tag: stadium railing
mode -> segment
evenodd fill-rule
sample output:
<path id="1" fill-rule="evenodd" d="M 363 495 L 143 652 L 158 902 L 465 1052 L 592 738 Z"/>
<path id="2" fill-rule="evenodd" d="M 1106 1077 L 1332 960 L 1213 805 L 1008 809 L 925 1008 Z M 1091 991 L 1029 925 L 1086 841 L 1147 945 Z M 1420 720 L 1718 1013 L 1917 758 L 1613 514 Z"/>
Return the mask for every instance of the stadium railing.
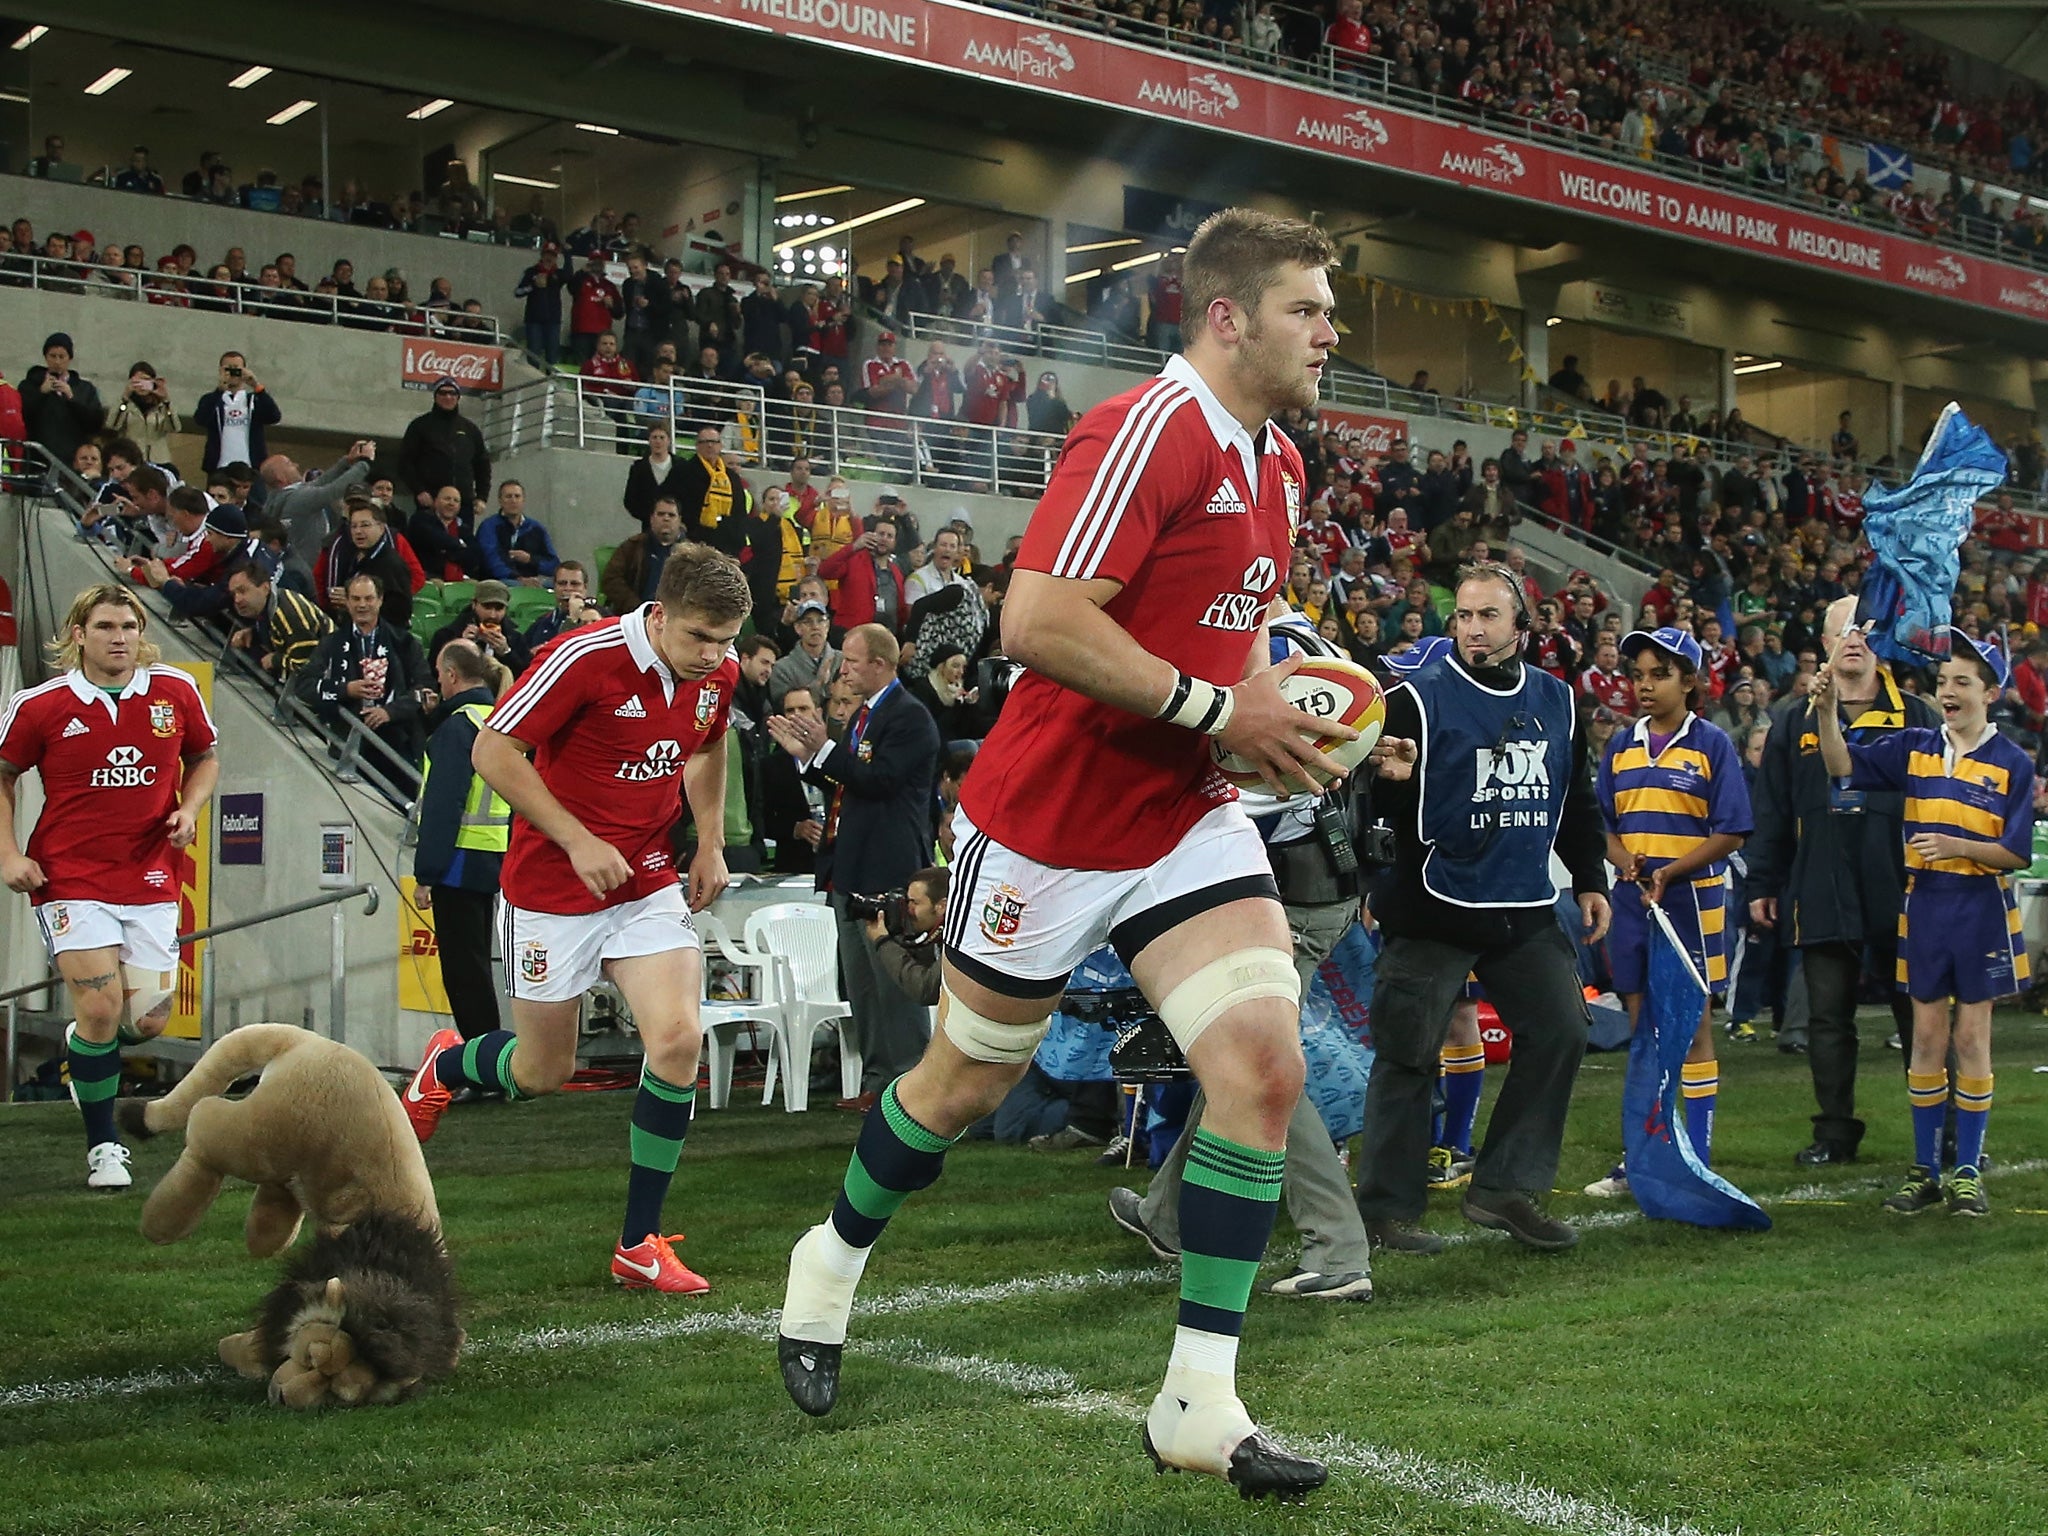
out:
<path id="1" fill-rule="evenodd" d="M 340 714 L 338 727 L 327 723 L 289 687 L 252 664 L 219 627 L 178 620 L 157 594 L 130 581 L 121 555 L 99 540 L 81 533 L 78 539 L 102 560 L 108 582 L 132 588 L 159 628 L 177 629 L 196 650 L 218 650 L 214 659 L 221 675 L 248 683 L 269 700 L 271 720 L 285 730 L 307 729 L 317 737 L 340 782 L 367 784 L 397 808 L 409 815 L 420 785 L 420 770 L 350 714 Z M 29 501 L 41 500 L 62 507 L 76 525 L 93 496 L 90 486 L 36 443 L 17 444 L 24 471 L 16 477 L 16 486 Z"/>
<path id="2" fill-rule="evenodd" d="M 428 309 L 308 291 L 303 293 L 251 283 L 176 276 L 131 268 L 117 268 L 14 253 L 0 257 L 0 288 L 24 288 L 53 293 L 150 304 L 169 309 L 189 309 L 396 334 L 441 337 L 498 345 L 506 345 L 507 336 L 495 316 L 442 308 Z"/>
<path id="3" fill-rule="evenodd" d="M 177 935 L 174 943 L 179 948 L 325 907 L 332 909 L 329 976 L 330 1038 L 343 1042 L 346 1034 L 347 950 L 342 904 L 364 897 L 363 916 L 374 916 L 382 903 L 380 887 L 361 882 L 265 911 Z M 125 1054 L 193 1061 L 222 1033 L 214 1028 L 212 950 L 201 953 L 200 1037 L 192 1042 L 162 1037 L 123 1048 Z M 25 1028 L 20 1018 L 23 998 L 60 986 L 61 978 L 53 972 L 43 978 L 0 991 L 0 1020 L 4 1020 L 6 1083 L 18 1083 L 19 1038 Z M 60 1040 L 69 1024 L 54 1019 L 39 1033 Z M 0 1106 L 14 1101 L 10 1095 L 0 1096 Z M 306 1028 L 312 1028 L 311 1008 L 307 1009 Z M 239 1004 L 234 1004 L 230 1012 L 239 1015 Z M 238 1016 L 229 1027 L 239 1026 Z"/>
<path id="4" fill-rule="evenodd" d="M 887 413 L 861 407 L 803 406 L 767 398 L 759 387 L 698 379 L 672 383 L 659 398 L 647 393 L 657 388 L 580 376 L 556 375 L 510 389 L 484 402 L 482 424 L 487 447 L 496 459 L 527 448 L 554 447 L 639 454 L 652 426 L 669 427 L 685 452 L 689 435 L 709 424 L 721 428 L 727 452 L 742 463 L 780 468 L 799 452 L 841 474 L 874 473 L 912 485 L 1031 497 L 1043 492 L 1064 439 L 1052 434 Z"/>

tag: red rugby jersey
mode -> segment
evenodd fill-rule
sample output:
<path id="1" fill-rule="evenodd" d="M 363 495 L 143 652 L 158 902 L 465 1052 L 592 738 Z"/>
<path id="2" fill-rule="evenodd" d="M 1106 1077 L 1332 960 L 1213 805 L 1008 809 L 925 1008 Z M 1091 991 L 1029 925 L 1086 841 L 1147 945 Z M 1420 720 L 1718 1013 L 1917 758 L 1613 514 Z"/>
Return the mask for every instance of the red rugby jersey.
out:
<path id="1" fill-rule="evenodd" d="M 701 681 L 680 680 L 657 655 L 645 627 L 649 603 L 617 619 L 569 631 L 543 648 L 486 721 L 491 728 L 535 746 L 534 764 L 551 793 L 584 827 L 619 850 L 633 870 L 632 879 L 601 898 L 590 895 L 563 849 L 515 813 L 500 885 L 509 902 L 523 909 L 560 914 L 588 913 L 638 900 L 678 881 L 668 837 L 681 811 L 682 768 L 695 751 L 724 735 L 739 665 L 730 651 L 718 669 Z"/>
<path id="2" fill-rule="evenodd" d="M 176 852 L 169 846 L 167 820 L 178 805 L 184 761 L 214 749 L 217 734 L 194 679 L 176 667 L 140 667 L 117 700 L 73 670 L 15 696 L 0 720 L 0 759 L 23 771 L 38 770 L 46 800 L 25 850 L 48 877 L 30 901 L 83 900 L 129 905 L 177 901 Z"/>
<path id="3" fill-rule="evenodd" d="M 1103 610 L 1147 650 L 1194 676 L 1226 687 L 1241 680 L 1258 626 L 1285 577 L 1306 478 L 1293 443 L 1268 422 L 1254 438 L 1226 412 L 1184 357 L 1175 356 L 1155 379 L 1084 414 L 1027 528 L 1017 567 L 1075 579 L 1111 579 L 1123 585 Z M 1207 811 L 1236 794 L 1214 769 L 1209 737 L 1126 712 L 1027 672 L 1017 683 L 962 788 L 962 804 L 976 827 L 1007 847 L 1049 866 L 1092 869 L 1140 868 L 1159 860 Z"/>

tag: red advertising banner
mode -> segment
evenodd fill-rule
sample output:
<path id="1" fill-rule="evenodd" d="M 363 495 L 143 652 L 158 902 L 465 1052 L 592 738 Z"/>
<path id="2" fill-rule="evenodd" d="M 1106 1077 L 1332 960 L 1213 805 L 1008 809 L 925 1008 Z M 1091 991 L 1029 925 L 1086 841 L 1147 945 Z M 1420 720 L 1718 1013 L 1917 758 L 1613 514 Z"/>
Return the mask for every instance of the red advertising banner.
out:
<path id="1" fill-rule="evenodd" d="M 1316 419 L 1318 427 L 1326 433 L 1335 432 L 1352 456 L 1362 458 L 1368 455 L 1387 457 L 1408 441 L 1408 420 L 1401 416 L 1375 414 L 1321 405 L 1317 408 Z"/>
<path id="2" fill-rule="evenodd" d="M 452 377 L 466 393 L 497 393 L 503 389 L 504 353 L 501 347 L 433 337 L 417 338 L 402 338 L 401 386 L 412 389 L 430 389 L 442 377 Z"/>
<path id="3" fill-rule="evenodd" d="M 1642 167 L 1330 94 L 1211 62 L 980 7 L 967 0 L 641 0 L 683 13 L 865 54 L 880 54 L 960 74 L 1203 127 L 1507 196 L 1918 293 L 2048 322 L 2048 276 L 1890 232 L 1671 177 Z"/>

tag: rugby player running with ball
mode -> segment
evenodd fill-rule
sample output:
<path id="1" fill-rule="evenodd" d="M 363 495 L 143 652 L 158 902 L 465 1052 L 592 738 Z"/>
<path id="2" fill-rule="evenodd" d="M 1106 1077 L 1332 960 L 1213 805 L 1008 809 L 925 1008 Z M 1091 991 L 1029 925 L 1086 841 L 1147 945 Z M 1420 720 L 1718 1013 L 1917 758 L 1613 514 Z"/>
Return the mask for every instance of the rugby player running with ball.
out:
<path id="1" fill-rule="evenodd" d="M 1284 702 L 1264 631 L 1288 564 L 1306 483 L 1301 457 L 1269 418 L 1313 405 L 1334 333 L 1327 236 L 1304 223 L 1234 208 L 1205 220 L 1185 254 L 1186 348 L 1153 381 L 1095 407 L 1079 423 L 1026 533 L 1003 612 L 1006 649 L 1027 667 L 966 781 L 956 819 L 955 895 L 945 928 L 940 1023 L 920 1064 L 888 1087 L 864 1124 L 834 1211 L 793 1249 L 778 1348 L 786 1388 L 806 1413 L 831 1411 L 854 1292 L 873 1245 L 906 1197 L 937 1180 L 947 1148 L 1022 1077 L 1071 972 L 1091 949 L 1111 942 L 1189 1060 L 1209 1103 L 1187 1159 L 1179 1223 L 1184 1247 L 1178 1326 L 1164 1382 L 1148 1413 L 1143 1442 L 1156 1465 L 1222 1476 L 1248 1495 L 1298 1496 L 1324 1483 L 1327 1471 L 1260 1432 L 1237 1395 L 1234 1366 L 1244 1311 L 1275 1215 L 1288 1122 L 1303 1086 L 1298 980 L 1283 912 L 1259 834 L 1213 766 L 1215 744 L 1257 766 L 1275 790 L 1332 770 L 1313 740 L 1335 730 Z M 1406 774 L 1414 744 L 1386 739 L 1373 752 L 1380 771 Z"/>

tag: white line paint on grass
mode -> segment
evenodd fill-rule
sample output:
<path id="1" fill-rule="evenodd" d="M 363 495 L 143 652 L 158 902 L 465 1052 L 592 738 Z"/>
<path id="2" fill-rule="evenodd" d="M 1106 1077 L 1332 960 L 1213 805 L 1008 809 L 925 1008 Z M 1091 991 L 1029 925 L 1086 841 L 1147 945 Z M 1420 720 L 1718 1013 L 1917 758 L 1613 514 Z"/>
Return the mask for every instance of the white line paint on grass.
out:
<path id="1" fill-rule="evenodd" d="M 0 1410 L 44 1406 L 138 1395 L 159 1391 L 217 1383 L 232 1379 L 225 1369 L 204 1372 L 190 1367 L 161 1367 L 118 1377 L 97 1376 L 79 1379 L 24 1383 L 0 1390 Z"/>
<path id="2" fill-rule="evenodd" d="M 1361 1443 L 1336 1434 L 1298 1440 L 1282 1437 L 1290 1446 L 1327 1463 L 1332 1469 L 1351 1472 L 1392 1489 L 1467 1508 L 1488 1510 L 1520 1521 L 1534 1529 L 1572 1536 L 1704 1536 L 1691 1524 L 1644 1520 L 1614 1505 L 1559 1492 L 1525 1478 L 1502 1480 L 1467 1467 L 1436 1462 L 1409 1452 Z M 913 1338 L 861 1347 L 860 1352 L 939 1374 L 973 1385 L 992 1387 L 1026 1398 L 1034 1407 L 1083 1417 L 1107 1417 L 1134 1424 L 1143 1419 L 1145 1408 L 1126 1399 L 1085 1389 L 1065 1371 L 936 1350 Z"/>
<path id="3" fill-rule="evenodd" d="M 1872 1193 L 1896 1188 L 1901 1174 L 1884 1176 L 1864 1177 L 1830 1183 L 1818 1181 L 1797 1186 L 1776 1197 L 1759 1197 L 1759 1203 L 1765 1205 L 1833 1200 L 1851 1195 Z M 1995 1163 L 1989 1173 L 1987 1180 L 1994 1183 L 1999 1176 L 2028 1174 L 2048 1169 L 2048 1159 L 2036 1159 Z"/>
<path id="4" fill-rule="evenodd" d="M 721 1333 L 773 1338 L 779 1313 L 728 1308 L 715 1311 L 692 1311 L 633 1320 L 539 1329 L 471 1338 L 464 1346 L 465 1358 L 561 1350 L 591 1349 Z M 1175 1279 L 1173 1269 L 1157 1267 L 1051 1274 L 976 1285 L 920 1285 L 857 1301 L 855 1317 L 882 1318 L 951 1308 L 979 1306 L 1097 1290 L 1168 1284 Z M 171 1367 L 149 1369 L 124 1376 L 31 1382 L 0 1389 L 0 1411 L 54 1405 L 183 1388 L 227 1380 L 220 1372 Z"/>
<path id="5" fill-rule="evenodd" d="M 1506 1481 L 1406 1452 L 1331 1436 L 1300 1442 L 1303 1451 L 1382 1485 L 1467 1508 L 1484 1508 L 1564 1536 L 1703 1536 L 1692 1526 L 1645 1522 L 1614 1506 L 1578 1498 L 1523 1479 Z M 1143 1418 L 1143 1407 L 1114 1394 L 1088 1389 L 1063 1369 L 946 1352 L 910 1338 L 850 1343 L 851 1352 L 1012 1394 L 1043 1410 L 1136 1423 Z M 528 1330 L 472 1340 L 465 1354 L 490 1356 L 593 1349 L 718 1333 L 768 1339 L 776 1334 L 777 1313 L 728 1308 L 633 1321 Z M 971 1286 L 923 1285 L 875 1297 L 857 1306 L 857 1315 L 882 1318 L 1170 1281 L 1174 1271 L 1163 1267 L 1056 1274 Z M 101 1400 L 226 1382 L 223 1374 L 187 1368 L 158 1368 L 120 1377 L 99 1377 L 20 1384 L 0 1391 L 0 1409 L 21 1409 Z M 1612 1224 L 1618 1213 L 1601 1213 L 1595 1225 Z"/>

